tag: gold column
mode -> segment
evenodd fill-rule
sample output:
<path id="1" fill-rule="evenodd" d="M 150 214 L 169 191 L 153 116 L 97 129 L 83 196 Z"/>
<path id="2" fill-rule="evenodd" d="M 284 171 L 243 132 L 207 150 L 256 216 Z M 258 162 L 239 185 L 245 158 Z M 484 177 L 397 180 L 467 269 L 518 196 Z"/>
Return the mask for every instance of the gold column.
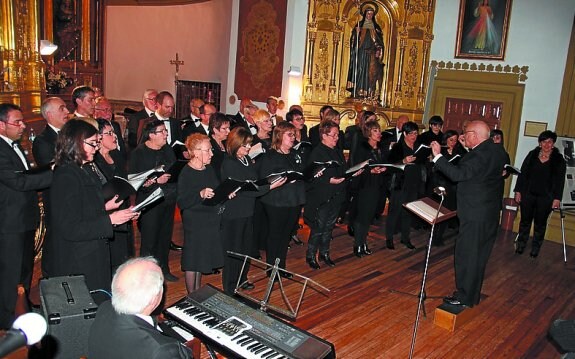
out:
<path id="1" fill-rule="evenodd" d="M 91 44 L 90 38 L 91 38 L 90 26 L 86 26 L 87 24 L 91 24 L 90 17 L 91 13 L 90 8 L 90 0 L 82 0 L 82 24 L 83 24 L 81 32 L 82 32 L 81 39 L 81 61 L 87 64 L 90 60 Z"/>
<path id="2" fill-rule="evenodd" d="M 43 39 L 47 40 L 53 43 L 54 42 L 53 29 L 54 14 L 53 5 L 53 0 L 44 0 L 43 5 L 43 10 L 44 34 L 41 35 Z"/>

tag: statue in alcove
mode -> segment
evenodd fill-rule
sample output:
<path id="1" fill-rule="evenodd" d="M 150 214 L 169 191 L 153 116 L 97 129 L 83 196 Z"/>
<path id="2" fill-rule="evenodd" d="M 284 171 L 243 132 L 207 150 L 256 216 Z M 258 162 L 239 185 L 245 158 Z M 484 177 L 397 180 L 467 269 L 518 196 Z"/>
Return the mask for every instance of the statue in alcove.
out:
<path id="1" fill-rule="evenodd" d="M 80 34 L 80 28 L 77 24 L 76 17 L 76 7 L 75 0 L 60 0 L 55 3 L 54 9 L 55 11 L 54 21 L 55 39 L 56 44 L 60 47 L 57 53 L 57 60 L 75 60 L 71 56 L 79 44 Z"/>
<path id="2" fill-rule="evenodd" d="M 351 98 L 374 98 L 379 99 L 379 92 L 383 78 L 384 62 L 383 64 L 384 53 L 383 31 L 376 21 L 375 16 L 379 8 L 370 2 L 363 4 L 360 8 L 362 19 L 358 21 L 351 33 L 350 40 L 350 57 L 347 84 L 346 89 L 351 92 Z"/>

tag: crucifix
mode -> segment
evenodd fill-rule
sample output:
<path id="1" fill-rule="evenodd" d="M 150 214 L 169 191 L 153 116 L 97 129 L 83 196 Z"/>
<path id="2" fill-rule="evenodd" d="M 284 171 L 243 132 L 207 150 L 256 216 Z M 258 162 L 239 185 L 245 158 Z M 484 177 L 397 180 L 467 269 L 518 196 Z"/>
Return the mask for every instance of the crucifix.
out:
<path id="1" fill-rule="evenodd" d="M 179 70 L 180 65 L 184 65 L 184 61 L 180 60 L 179 59 L 179 55 L 177 52 L 176 55 L 175 60 L 170 60 L 170 64 L 173 65 L 175 65 L 176 69 L 175 78 L 176 82 L 178 80 L 178 76 Z"/>

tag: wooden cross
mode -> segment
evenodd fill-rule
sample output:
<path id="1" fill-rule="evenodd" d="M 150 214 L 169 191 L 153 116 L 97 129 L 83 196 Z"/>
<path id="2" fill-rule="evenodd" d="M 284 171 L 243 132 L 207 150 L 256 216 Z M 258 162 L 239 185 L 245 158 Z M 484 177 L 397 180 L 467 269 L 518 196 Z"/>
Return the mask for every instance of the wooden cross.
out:
<path id="1" fill-rule="evenodd" d="M 184 61 L 180 60 L 179 59 L 179 55 L 177 52 L 176 55 L 175 60 L 170 60 L 170 64 L 173 65 L 175 65 L 176 69 L 175 79 L 178 80 L 178 76 L 179 70 L 180 65 L 184 65 Z"/>

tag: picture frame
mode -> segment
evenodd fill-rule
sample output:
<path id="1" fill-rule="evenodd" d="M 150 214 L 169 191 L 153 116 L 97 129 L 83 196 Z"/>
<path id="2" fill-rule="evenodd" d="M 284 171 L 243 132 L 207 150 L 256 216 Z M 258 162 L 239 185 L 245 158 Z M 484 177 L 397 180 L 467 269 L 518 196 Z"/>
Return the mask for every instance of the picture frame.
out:
<path id="1" fill-rule="evenodd" d="M 526 121 L 525 124 L 524 132 L 524 136 L 533 137 L 538 137 L 540 133 L 546 130 L 547 130 L 547 124 L 546 122 Z"/>
<path id="2" fill-rule="evenodd" d="M 460 0 L 460 7 L 457 32 L 457 37 L 455 53 L 455 58 L 499 60 L 504 60 L 509 22 L 512 0 Z"/>

